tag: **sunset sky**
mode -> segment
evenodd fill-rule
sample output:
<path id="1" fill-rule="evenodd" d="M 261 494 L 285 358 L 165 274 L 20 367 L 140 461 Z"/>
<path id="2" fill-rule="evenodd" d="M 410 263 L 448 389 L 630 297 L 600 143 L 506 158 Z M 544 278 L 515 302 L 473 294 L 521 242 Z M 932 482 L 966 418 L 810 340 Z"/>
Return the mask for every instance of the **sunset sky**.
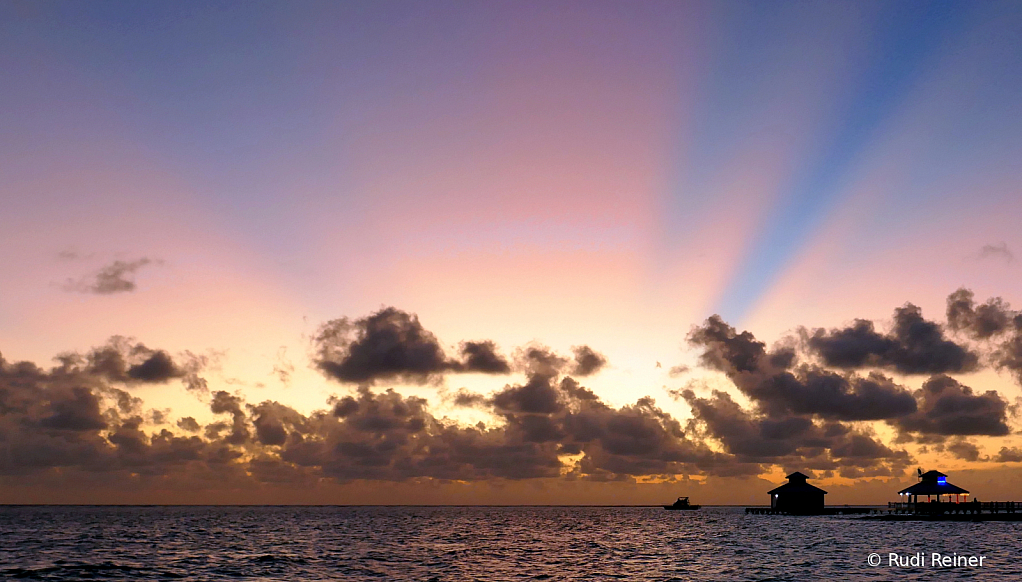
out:
<path id="1" fill-rule="evenodd" d="M 983 499 L 1012 498 L 1022 465 L 1022 3 L 1011 2 L 7 2 L 0 10 L 0 503 L 659 503 L 685 494 L 703 503 L 762 503 L 787 472 L 801 470 L 830 492 L 828 503 L 884 503 L 914 478 L 916 468 L 939 469 Z"/>

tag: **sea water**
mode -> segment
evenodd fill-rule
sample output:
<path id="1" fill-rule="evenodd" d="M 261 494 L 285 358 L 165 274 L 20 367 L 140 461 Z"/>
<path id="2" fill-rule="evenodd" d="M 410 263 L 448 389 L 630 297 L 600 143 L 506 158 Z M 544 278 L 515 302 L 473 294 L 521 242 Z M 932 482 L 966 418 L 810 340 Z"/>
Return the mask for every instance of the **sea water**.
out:
<path id="1" fill-rule="evenodd" d="M 0 506 L 0 577 L 38 580 L 367 580 L 425 581 L 584 580 L 686 581 L 691 580 L 1022 580 L 1022 522 L 881 522 L 854 516 L 794 516 L 746 515 L 741 507 L 706 507 L 697 511 L 672 511 L 642 507 L 170 507 Z M 934 554 L 967 558 L 951 562 L 933 559 Z"/>

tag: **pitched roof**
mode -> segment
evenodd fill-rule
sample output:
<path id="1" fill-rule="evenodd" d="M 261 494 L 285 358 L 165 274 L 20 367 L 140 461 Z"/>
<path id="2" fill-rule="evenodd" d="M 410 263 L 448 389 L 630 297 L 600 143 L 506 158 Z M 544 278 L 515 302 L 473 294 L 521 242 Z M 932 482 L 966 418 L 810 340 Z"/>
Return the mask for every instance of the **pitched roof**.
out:
<path id="1" fill-rule="evenodd" d="M 772 495 L 780 493 L 792 494 L 807 493 L 814 493 L 818 492 L 826 494 L 826 491 L 805 482 L 809 478 L 801 472 L 795 472 L 785 477 L 790 481 L 768 492 L 768 494 Z"/>
<path id="2" fill-rule="evenodd" d="M 826 491 L 804 482 L 789 482 L 769 491 L 768 494 L 772 495 L 781 493 L 790 494 L 821 493 L 826 494 L 828 493 Z"/>
<path id="3" fill-rule="evenodd" d="M 906 495 L 931 495 L 954 494 L 968 494 L 969 491 L 954 485 L 946 482 L 940 483 L 935 480 L 931 481 L 922 481 L 914 485 L 899 491 L 899 494 Z"/>

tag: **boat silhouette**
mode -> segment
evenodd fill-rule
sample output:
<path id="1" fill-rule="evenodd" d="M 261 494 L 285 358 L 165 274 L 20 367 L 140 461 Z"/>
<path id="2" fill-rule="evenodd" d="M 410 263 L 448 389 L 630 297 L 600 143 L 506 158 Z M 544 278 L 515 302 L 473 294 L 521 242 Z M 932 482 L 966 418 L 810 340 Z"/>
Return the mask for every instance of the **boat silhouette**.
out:
<path id="1" fill-rule="evenodd" d="M 694 505 L 689 503 L 689 497 L 679 497 L 675 503 L 671 505 L 665 505 L 662 507 L 666 510 L 696 510 L 700 509 L 701 505 Z"/>

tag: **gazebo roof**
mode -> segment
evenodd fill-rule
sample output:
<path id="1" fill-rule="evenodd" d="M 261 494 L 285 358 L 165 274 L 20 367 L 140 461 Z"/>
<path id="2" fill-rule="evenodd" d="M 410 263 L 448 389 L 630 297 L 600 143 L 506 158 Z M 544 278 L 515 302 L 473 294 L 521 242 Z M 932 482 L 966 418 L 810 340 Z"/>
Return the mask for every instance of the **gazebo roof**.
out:
<path id="1" fill-rule="evenodd" d="M 931 470 L 921 474 L 919 483 L 899 491 L 900 495 L 928 495 L 961 494 L 968 494 L 968 491 L 947 482 L 945 474 L 935 470 Z"/>
<path id="2" fill-rule="evenodd" d="M 899 494 L 906 495 L 931 495 L 954 494 L 968 494 L 969 491 L 949 483 L 945 482 L 941 483 L 936 481 L 922 481 L 914 485 L 900 491 Z"/>

